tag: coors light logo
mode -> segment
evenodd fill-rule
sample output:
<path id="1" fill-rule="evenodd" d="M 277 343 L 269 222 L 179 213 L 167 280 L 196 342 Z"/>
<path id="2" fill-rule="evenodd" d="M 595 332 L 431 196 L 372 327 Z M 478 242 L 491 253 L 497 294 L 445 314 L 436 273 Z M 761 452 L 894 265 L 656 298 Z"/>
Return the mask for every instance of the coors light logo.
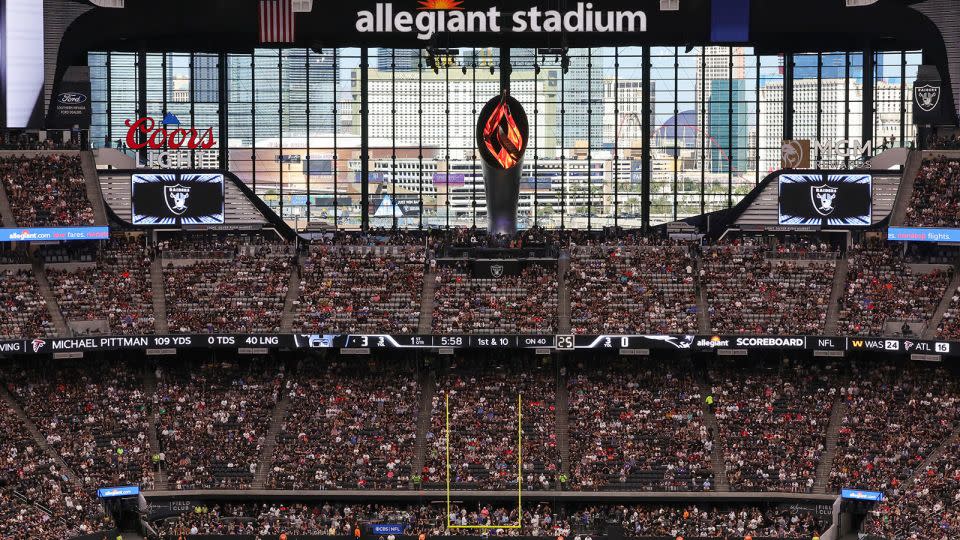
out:
<path id="1" fill-rule="evenodd" d="M 173 124 L 178 127 L 170 129 L 162 125 L 158 127 L 157 122 L 151 117 L 141 118 L 135 121 L 127 120 L 125 122 L 129 129 L 126 138 L 126 143 L 129 148 L 136 150 L 146 148 L 156 150 L 176 149 L 203 150 L 210 149 L 216 145 L 212 128 L 208 128 L 202 133 L 194 128 L 186 129 L 179 127 L 179 122 L 173 114 L 169 113 L 164 119 L 164 124 L 168 125 Z M 142 134 L 142 139 L 138 141 L 137 133 Z"/>

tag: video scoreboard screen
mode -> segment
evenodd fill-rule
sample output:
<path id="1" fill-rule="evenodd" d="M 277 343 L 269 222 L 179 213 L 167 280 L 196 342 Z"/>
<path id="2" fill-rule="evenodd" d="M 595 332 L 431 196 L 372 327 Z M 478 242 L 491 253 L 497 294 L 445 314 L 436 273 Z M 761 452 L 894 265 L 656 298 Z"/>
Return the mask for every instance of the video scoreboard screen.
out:
<path id="1" fill-rule="evenodd" d="M 224 176 L 220 174 L 174 173 L 152 173 L 150 174 L 133 174 L 131 182 L 131 196 L 132 222 L 136 225 L 187 225 L 224 224 Z"/>
<path id="2" fill-rule="evenodd" d="M 872 178 L 871 174 L 853 173 L 804 173 L 802 174 L 780 174 L 779 179 L 779 225 L 862 227 L 872 225 Z"/>

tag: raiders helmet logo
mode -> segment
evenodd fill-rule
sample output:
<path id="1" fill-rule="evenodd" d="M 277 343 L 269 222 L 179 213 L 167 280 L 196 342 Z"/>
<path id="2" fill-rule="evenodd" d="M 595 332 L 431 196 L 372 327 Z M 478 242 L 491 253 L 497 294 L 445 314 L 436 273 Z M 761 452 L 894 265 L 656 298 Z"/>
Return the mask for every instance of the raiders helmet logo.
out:
<path id="1" fill-rule="evenodd" d="M 170 211 L 178 216 L 184 214 L 187 210 L 187 202 L 191 189 L 189 186 L 184 186 L 180 184 L 169 186 L 164 186 L 164 198 L 167 206 Z"/>
<path id="2" fill-rule="evenodd" d="M 938 105 L 941 92 L 940 86 L 924 85 L 914 87 L 915 100 L 920 109 L 926 112 L 930 112 Z"/>
<path id="3" fill-rule="evenodd" d="M 838 188 L 829 186 L 825 184 L 821 186 L 810 186 L 811 199 L 814 209 L 821 215 L 825 217 L 833 213 L 835 209 L 834 203 L 838 192 Z"/>
<path id="4" fill-rule="evenodd" d="M 503 275 L 504 267 L 505 266 L 497 264 L 499 265 L 491 265 L 490 269 L 492 277 L 497 278 L 501 277 Z"/>

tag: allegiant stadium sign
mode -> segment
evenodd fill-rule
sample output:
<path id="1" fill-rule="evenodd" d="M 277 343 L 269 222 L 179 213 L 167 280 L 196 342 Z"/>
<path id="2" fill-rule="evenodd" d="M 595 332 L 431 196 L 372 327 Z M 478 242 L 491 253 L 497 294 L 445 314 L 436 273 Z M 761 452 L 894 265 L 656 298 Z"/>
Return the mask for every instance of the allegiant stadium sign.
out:
<path id="1" fill-rule="evenodd" d="M 620 33 L 647 32 L 647 18 L 645 12 L 640 10 L 617 11 L 607 10 L 594 10 L 591 2 L 578 2 L 575 8 L 567 11 L 543 10 L 537 7 L 514 11 L 508 20 L 504 20 L 503 13 L 495 6 L 485 10 L 467 10 L 462 7 L 463 0 L 420 0 L 421 5 L 416 12 L 395 9 L 393 3 L 377 3 L 374 10 L 357 11 L 356 30 L 361 33 L 415 33 L 419 40 L 429 40 L 437 33 L 484 33 L 488 32 L 579 33 Z"/>

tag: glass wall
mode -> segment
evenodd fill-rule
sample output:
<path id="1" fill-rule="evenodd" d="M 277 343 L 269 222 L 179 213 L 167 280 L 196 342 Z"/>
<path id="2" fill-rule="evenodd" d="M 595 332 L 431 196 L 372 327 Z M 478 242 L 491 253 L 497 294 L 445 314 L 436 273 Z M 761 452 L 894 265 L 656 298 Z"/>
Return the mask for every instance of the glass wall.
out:
<path id="1" fill-rule="evenodd" d="M 511 94 L 523 104 L 531 125 L 523 166 L 519 213 L 520 226 L 587 228 L 643 226 L 643 200 L 648 199 L 651 226 L 732 206 L 779 165 L 786 124 L 792 124 L 792 138 L 811 139 L 815 167 L 850 166 L 850 156 L 836 153 L 832 140 L 862 144 L 864 121 L 872 129 L 876 148 L 910 145 L 915 134 L 911 116 L 912 83 L 921 59 L 920 52 L 880 52 L 873 55 L 873 113 L 864 120 L 864 55 L 851 52 L 800 53 L 791 57 L 755 54 L 750 47 L 511 49 Z M 127 130 L 126 121 L 145 115 L 213 132 L 218 146 L 209 151 L 185 151 L 167 157 L 169 167 L 228 167 L 291 224 L 359 228 L 365 209 L 371 226 L 421 228 L 486 225 L 484 189 L 474 137 L 477 113 L 500 89 L 500 51 L 494 48 L 422 49 L 368 49 L 333 49 L 259 49 L 247 54 L 167 53 L 90 53 L 93 93 L 92 139 L 96 145 L 122 146 Z M 367 140 L 363 141 L 364 80 L 367 100 Z M 792 87 L 784 71 L 792 64 Z"/>

